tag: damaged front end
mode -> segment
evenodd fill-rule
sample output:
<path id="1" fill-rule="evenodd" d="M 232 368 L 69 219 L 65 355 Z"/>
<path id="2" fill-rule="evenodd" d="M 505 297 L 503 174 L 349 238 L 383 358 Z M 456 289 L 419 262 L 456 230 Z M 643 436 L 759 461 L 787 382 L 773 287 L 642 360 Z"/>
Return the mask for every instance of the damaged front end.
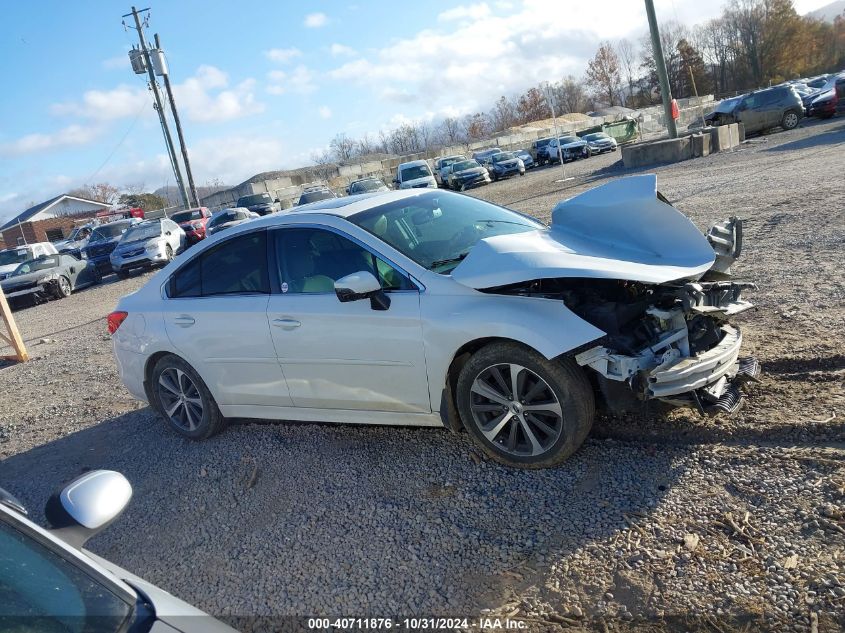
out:
<path id="1" fill-rule="evenodd" d="M 561 278 L 534 280 L 486 290 L 498 293 L 559 299 L 575 314 L 606 333 L 604 337 L 575 356 L 577 364 L 595 370 L 597 384 L 609 408 L 617 413 L 642 409 L 645 404 L 656 401 L 671 406 L 688 406 L 710 415 L 736 412 L 742 401 L 741 387 L 744 382 L 757 379 L 760 369 L 756 359 L 741 355 L 742 335 L 737 327 L 729 323 L 730 318 L 754 306 L 742 296 L 744 291 L 755 288 L 753 283 L 730 280 L 730 266 L 741 251 L 742 225 L 740 219 L 733 218 L 712 228 L 707 237 L 716 255 L 712 268 L 696 280 L 680 280 L 663 283 L 591 278 Z"/>

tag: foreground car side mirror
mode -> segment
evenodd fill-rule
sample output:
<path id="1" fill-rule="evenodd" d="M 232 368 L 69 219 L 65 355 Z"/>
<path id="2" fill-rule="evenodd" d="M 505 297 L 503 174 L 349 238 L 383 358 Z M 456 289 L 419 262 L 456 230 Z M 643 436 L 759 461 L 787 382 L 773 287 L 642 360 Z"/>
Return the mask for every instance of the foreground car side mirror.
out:
<path id="1" fill-rule="evenodd" d="M 51 526 L 54 534 L 72 546 L 81 547 L 92 537 L 104 529 L 120 516 L 132 497 L 132 487 L 126 478 L 118 472 L 106 470 L 97 470 L 88 472 L 78 477 L 50 497 L 45 507 L 45 517 Z"/>
<path id="2" fill-rule="evenodd" d="M 335 292 L 340 302 L 349 302 L 369 298 L 372 310 L 387 310 L 390 305 L 390 298 L 384 293 L 380 283 L 372 273 L 365 271 L 360 271 L 343 277 L 334 282 Z"/>

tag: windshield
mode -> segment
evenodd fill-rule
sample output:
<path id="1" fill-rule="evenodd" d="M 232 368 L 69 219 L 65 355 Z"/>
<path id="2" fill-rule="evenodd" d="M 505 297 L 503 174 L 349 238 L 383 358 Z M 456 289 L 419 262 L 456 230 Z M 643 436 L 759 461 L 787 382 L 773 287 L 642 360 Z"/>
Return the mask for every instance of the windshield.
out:
<path id="1" fill-rule="evenodd" d="M 497 154 L 493 155 L 492 162 L 496 163 L 515 158 L 514 154 L 509 152 L 502 152 Z"/>
<path id="2" fill-rule="evenodd" d="M 157 221 L 150 223 L 145 223 L 139 224 L 129 229 L 122 237 L 121 242 L 126 243 L 136 241 L 152 239 L 161 235 L 161 223 Z"/>
<path id="3" fill-rule="evenodd" d="M 300 205 L 312 202 L 333 198 L 335 197 L 332 192 L 325 190 L 320 190 L 316 191 L 308 192 L 302 194 L 299 200 Z"/>
<path id="4" fill-rule="evenodd" d="M 403 182 L 431 176 L 431 172 L 428 166 L 429 165 L 422 164 L 405 167 L 401 169 L 401 173 L 400 180 Z"/>
<path id="5" fill-rule="evenodd" d="M 603 133 L 593 133 L 584 136 L 583 139 L 589 141 L 600 140 L 609 138 L 607 134 Z"/>
<path id="6" fill-rule="evenodd" d="M 479 240 L 493 236 L 531 231 L 546 228 L 541 223 L 510 210 L 472 197 L 455 194 L 431 192 L 379 206 L 351 216 L 348 219 L 398 250 L 425 268 L 444 274 L 450 272 Z"/>
<path id="7" fill-rule="evenodd" d="M 384 183 L 377 179 L 369 179 L 355 182 L 351 186 L 350 191 L 356 193 L 376 191 L 385 187 Z"/>
<path id="8" fill-rule="evenodd" d="M 458 162 L 463 160 L 463 157 L 459 156 L 451 157 L 443 159 L 440 164 L 441 169 L 448 167 Z"/>
<path id="9" fill-rule="evenodd" d="M 272 204 L 272 199 L 268 193 L 264 193 L 260 194 L 256 194 L 239 198 L 237 204 L 238 207 L 245 207 L 263 204 Z"/>
<path id="10" fill-rule="evenodd" d="M 35 271 L 46 270 L 59 266 L 59 256 L 54 255 L 52 256 L 44 256 L 37 259 L 30 260 L 23 263 L 12 273 L 12 276 L 16 276 L 28 274 Z"/>
<path id="11" fill-rule="evenodd" d="M 102 225 L 94 229 L 89 240 L 91 243 L 110 239 L 119 236 L 128 228 L 129 224 L 124 222 L 116 222 L 114 223 Z"/>
<path id="12" fill-rule="evenodd" d="M 199 220 L 203 217 L 201 209 L 195 209 L 193 210 L 189 210 L 176 213 L 171 216 L 172 220 L 177 223 L 180 224 L 193 220 Z"/>
<path id="13" fill-rule="evenodd" d="M 473 160 L 465 160 L 456 163 L 452 165 L 452 172 L 455 173 L 473 168 L 480 167 L 480 165 L 477 161 Z"/>
<path id="14" fill-rule="evenodd" d="M 20 263 L 26 261 L 30 255 L 27 250 L 22 250 L 18 251 L 14 250 L 6 250 L 4 251 L 0 251 L 0 265 L 7 265 Z"/>
<path id="15" fill-rule="evenodd" d="M 578 138 L 573 136 L 569 136 L 565 137 L 561 137 L 558 142 L 562 145 L 563 145 L 580 142 L 578 141 L 582 140 Z"/>

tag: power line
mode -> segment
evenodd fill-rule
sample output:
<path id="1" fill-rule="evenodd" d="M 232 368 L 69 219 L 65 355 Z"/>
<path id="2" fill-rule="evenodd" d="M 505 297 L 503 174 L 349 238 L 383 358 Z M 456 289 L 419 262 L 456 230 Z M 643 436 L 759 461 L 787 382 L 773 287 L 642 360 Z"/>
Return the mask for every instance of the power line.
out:
<path id="1" fill-rule="evenodd" d="M 123 143 L 134 128 L 146 104 L 142 103 L 129 127 L 115 146 L 98 168 L 82 183 L 85 184 L 91 183 L 94 179 L 110 160 Z"/>

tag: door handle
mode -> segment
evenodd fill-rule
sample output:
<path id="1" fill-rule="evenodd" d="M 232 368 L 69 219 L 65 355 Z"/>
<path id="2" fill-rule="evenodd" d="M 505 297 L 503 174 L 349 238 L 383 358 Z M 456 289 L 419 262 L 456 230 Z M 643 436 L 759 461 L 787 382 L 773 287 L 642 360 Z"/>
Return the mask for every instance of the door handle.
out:
<path id="1" fill-rule="evenodd" d="M 174 318 L 174 324 L 183 327 L 189 327 L 195 323 L 195 319 L 193 317 L 186 315 L 181 315 Z"/>
<path id="2" fill-rule="evenodd" d="M 279 327 L 286 330 L 291 330 L 301 326 L 301 322 L 294 319 L 285 318 L 283 319 L 274 319 L 272 323 L 275 327 Z"/>

